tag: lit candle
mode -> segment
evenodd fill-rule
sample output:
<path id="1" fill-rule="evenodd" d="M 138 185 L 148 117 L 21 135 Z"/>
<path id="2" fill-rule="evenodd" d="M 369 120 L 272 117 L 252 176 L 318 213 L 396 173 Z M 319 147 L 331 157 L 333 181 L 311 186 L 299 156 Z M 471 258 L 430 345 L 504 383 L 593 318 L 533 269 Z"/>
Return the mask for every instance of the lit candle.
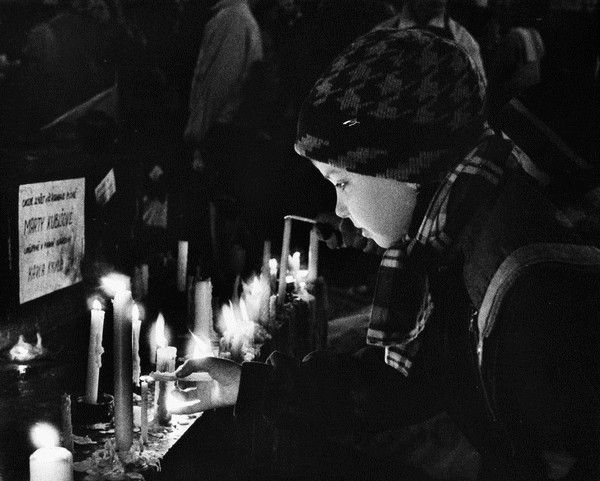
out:
<path id="1" fill-rule="evenodd" d="M 145 375 L 140 378 L 141 386 L 141 408 L 140 431 L 140 440 L 142 444 L 146 444 L 148 440 L 148 379 Z"/>
<path id="2" fill-rule="evenodd" d="M 175 347 L 168 346 L 165 332 L 165 322 L 162 313 L 158 315 L 156 327 L 156 341 L 157 345 L 156 356 L 156 367 L 158 372 L 173 372 L 175 368 L 177 351 Z M 160 424 L 168 424 L 170 420 L 170 416 L 166 404 L 168 392 L 173 390 L 174 382 L 161 382 L 156 383 L 156 400 L 157 398 L 156 415 L 157 419 Z"/>
<path id="3" fill-rule="evenodd" d="M 177 275 L 177 288 L 179 292 L 185 292 L 186 290 L 187 273 L 188 257 L 188 241 L 179 240 L 178 243 L 178 252 Z"/>
<path id="4" fill-rule="evenodd" d="M 279 281 L 277 302 L 281 305 L 285 300 L 287 268 L 291 235 L 292 219 L 290 218 L 285 218 L 283 236 L 281 256 L 279 271 Z"/>
<path id="5" fill-rule="evenodd" d="M 118 290 L 113 300 L 114 321 L 114 335 L 113 339 L 114 347 L 114 418 L 116 445 L 118 452 L 127 452 L 132 445 L 133 431 L 132 364 L 132 338 L 131 307 L 132 300 L 131 291 L 127 290 Z"/>
<path id="6" fill-rule="evenodd" d="M 212 309 L 212 288 L 211 279 L 196 282 L 194 294 L 194 334 L 199 337 L 206 340 L 214 338 L 213 316 Z"/>
<path id="7" fill-rule="evenodd" d="M 29 459 L 30 481 L 73 481 L 73 457 L 70 451 L 62 447 L 58 446 L 58 432 L 50 425 L 39 423 L 34 426 L 31 433 L 33 444 L 40 447 L 32 453 Z"/>
<path id="8" fill-rule="evenodd" d="M 101 356 L 104 351 L 102 345 L 103 329 L 105 312 L 102 310 L 102 306 L 98 299 L 95 299 L 92 306 L 91 315 L 87 370 L 86 385 L 85 402 L 89 404 L 96 404 L 98 395 L 99 373 L 101 365 Z"/>
<path id="9" fill-rule="evenodd" d="M 310 234 L 309 248 L 308 259 L 308 269 L 307 282 L 313 282 L 317 279 L 318 275 L 318 260 L 319 256 L 318 245 L 318 238 L 317 229 L 316 225 L 311 228 Z"/>
<path id="10" fill-rule="evenodd" d="M 138 385 L 140 381 L 141 367 L 140 363 L 139 348 L 139 342 L 141 327 L 141 321 L 139 318 L 139 310 L 138 306 L 134 302 L 132 309 L 132 371 L 132 380 L 134 384 Z"/>

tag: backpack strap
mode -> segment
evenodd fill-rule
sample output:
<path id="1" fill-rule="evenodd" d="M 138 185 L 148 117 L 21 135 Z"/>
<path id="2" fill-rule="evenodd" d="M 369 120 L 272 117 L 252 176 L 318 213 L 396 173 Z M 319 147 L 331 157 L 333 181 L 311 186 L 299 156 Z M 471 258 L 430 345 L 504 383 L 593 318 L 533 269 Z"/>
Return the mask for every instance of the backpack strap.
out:
<path id="1" fill-rule="evenodd" d="M 478 336 L 477 352 L 480 369 L 482 365 L 484 339 L 489 336 L 493 329 L 505 296 L 511 289 L 518 278 L 532 266 L 546 263 L 551 264 L 563 264 L 585 272 L 600 271 L 600 249 L 591 246 L 583 245 L 552 243 L 532 243 L 518 248 L 509 255 L 497 269 L 488 286 L 477 316 Z"/>

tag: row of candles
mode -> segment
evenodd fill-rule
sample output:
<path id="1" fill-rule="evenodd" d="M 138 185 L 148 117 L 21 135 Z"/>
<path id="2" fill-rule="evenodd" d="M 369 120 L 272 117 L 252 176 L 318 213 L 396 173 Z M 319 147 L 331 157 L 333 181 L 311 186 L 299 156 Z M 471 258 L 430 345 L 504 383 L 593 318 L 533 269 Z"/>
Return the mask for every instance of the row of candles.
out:
<path id="1" fill-rule="evenodd" d="M 121 453 L 127 453 L 133 444 L 134 411 L 133 402 L 133 384 L 139 385 L 141 394 L 140 417 L 140 443 L 145 444 L 148 440 L 148 402 L 149 376 L 141 376 L 139 345 L 141 322 L 138 305 L 133 302 L 131 292 L 123 285 L 115 289 L 113 300 L 114 358 L 114 424 L 116 449 Z M 30 481 L 73 481 L 72 437 L 70 397 L 66 395 L 67 403 L 64 397 L 61 412 L 63 422 L 64 447 L 58 446 L 58 435 L 54 433 L 52 426 L 42 424 L 36 425 L 32 433 L 33 438 L 38 438 L 39 448 L 30 457 Z M 84 402 L 88 404 L 96 404 L 98 400 L 99 375 L 101 366 L 101 357 L 104 351 L 102 344 L 105 313 L 100 302 L 95 300 L 91 309 L 87 372 Z M 176 347 L 167 345 L 164 317 L 159 313 L 156 323 L 156 367 L 158 372 L 174 372 L 177 353 Z M 168 422 L 167 396 L 171 383 L 162 381 L 156 383 L 157 393 L 156 420 L 163 424 Z"/>
<path id="2" fill-rule="evenodd" d="M 282 304 L 284 300 L 287 281 L 288 269 L 296 282 L 300 271 L 300 251 L 290 255 L 290 245 L 292 229 L 292 221 L 295 220 L 312 224 L 309 240 L 308 259 L 308 268 L 305 280 L 313 283 L 318 277 L 318 235 L 317 233 L 316 220 L 294 215 L 287 215 L 284 219 L 284 228 L 280 263 L 278 267 L 276 259 L 271 259 L 271 243 L 267 239 L 264 244 L 262 269 L 261 274 L 265 277 L 271 276 L 271 289 L 274 290 L 274 284 L 279 266 L 279 285 L 277 293 L 277 304 Z M 177 278 L 177 287 L 180 292 L 184 292 L 187 286 L 188 254 L 189 242 L 181 239 L 178 243 Z"/>
<path id="3" fill-rule="evenodd" d="M 245 340 L 252 342 L 255 318 L 267 323 L 274 316 L 277 305 L 283 304 L 288 283 L 293 282 L 297 288 L 302 281 L 315 281 L 318 275 L 318 238 L 314 220 L 286 215 L 280 264 L 271 257 L 271 246 L 269 240 L 264 243 L 262 270 L 260 278 L 245 286 L 243 299 L 223 305 L 220 321 L 223 338 L 234 357 L 239 358 Z M 141 325 L 139 308 L 133 301 L 131 292 L 125 283 L 114 289 L 113 305 L 114 395 L 114 416 L 115 440 L 117 451 L 125 453 L 131 448 L 133 441 L 133 384 L 139 385 L 141 394 L 140 439 L 142 443 L 147 442 L 148 430 L 148 378 L 141 375 L 139 348 Z M 72 467 L 72 455 L 69 450 L 58 446 L 44 446 L 33 453 L 30 458 L 30 481 L 69 481 L 73 480 Z M 87 404 L 96 404 L 98 400 L 99 373 L 101 365 L 104 318 L 105 313 L 100 302 L 95 299 L 91 311 L 86 387 L 84 399 Z M 212 309 L 212 287 L 209 280 L 196 282 L 194 289 L 195 339 L 207 340 L 214 337 Z M 164 318 L 159 314 L 156 324 L 156 368 L 158 372 L 171 372 L 175 371 L 177 348 L 166 344 Z M 308 269 L 304 274 L 300 268 L 300 252 L 290 253 L 290 244 L 292 219 L 312 223 L 308 256 Z M 177 289 L 185 292 L 187 285 L 188 241 L 178 241 Z M 156 415 L 157 421 L 169 419 L 167 404 L 168 386 L 166 382 L 158 382 Z M 147 295 L 148 275 L 147 266 L 142 266 L 135 271 L 134 282 L 137 292 Z M 211 354 L 207 349 L 204 354 Z"/>

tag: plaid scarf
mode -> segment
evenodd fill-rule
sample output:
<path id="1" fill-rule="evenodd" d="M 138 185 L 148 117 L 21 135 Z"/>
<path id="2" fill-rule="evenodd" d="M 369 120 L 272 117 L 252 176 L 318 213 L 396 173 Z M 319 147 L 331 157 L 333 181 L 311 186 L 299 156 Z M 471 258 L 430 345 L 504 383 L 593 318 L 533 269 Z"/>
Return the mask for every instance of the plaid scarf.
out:
<path id="1" fill-rule="evenodd" d="M 504 140 L 488 129 L 479 143 L 446 177 L 439 187 L 430 203 L 416 235 L 401 246 L 388 249 L 384 254 L 378 274 L 367 336 L 367 344 L 385 347 L 385 361 L 407 377 L 422 340 L 418 336 L 423 330 L 434 309 L 434 305 L 429 289 L 429 279 L 421 255 L 426 249 L 442 256 L 448 253 L 455 239 L 484 199 L 494 194 L 504 175 L 505 166 L 521 164 L 525 154 L 514 146 L 510 140 Z"/>

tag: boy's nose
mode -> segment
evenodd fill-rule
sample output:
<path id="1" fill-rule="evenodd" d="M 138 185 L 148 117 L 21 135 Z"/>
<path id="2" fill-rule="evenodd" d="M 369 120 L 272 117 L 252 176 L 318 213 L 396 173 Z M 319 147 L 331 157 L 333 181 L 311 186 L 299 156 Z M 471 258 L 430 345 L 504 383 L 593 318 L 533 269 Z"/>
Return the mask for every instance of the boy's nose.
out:
<path id="1" fill-rule="evenodd" d="M 339 195 L 338 194 L 337 198 L 335 210 L 335 214 L 339 217 L 341 218 L 345 218 L 349 217 L 349 213 L 346 204 L 341 200 Z"/>

